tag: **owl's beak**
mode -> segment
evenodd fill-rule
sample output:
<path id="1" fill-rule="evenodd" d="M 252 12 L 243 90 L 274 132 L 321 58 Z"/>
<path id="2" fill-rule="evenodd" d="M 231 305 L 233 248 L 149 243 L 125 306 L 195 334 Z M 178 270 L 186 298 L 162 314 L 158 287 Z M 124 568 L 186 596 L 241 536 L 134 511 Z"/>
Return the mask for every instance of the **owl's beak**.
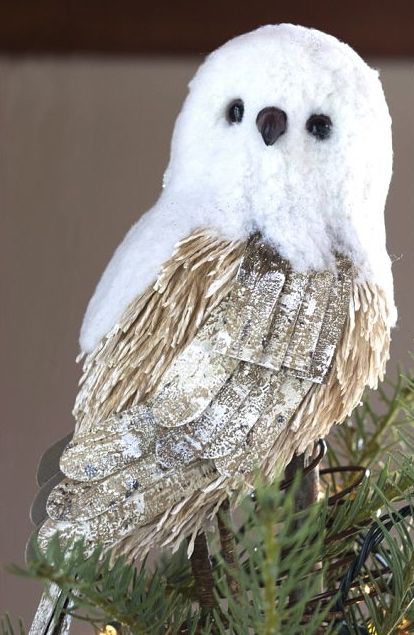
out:
<path id="1" fill-rule="evenodd" d="M 264 143 L 268 146 L 273 145 L 280 136 L 285 133 L 287 126 L 287 114 L 282 110 L 275 107 L 266 107 L 259 112 L 256 119 L 256 124 L 258 129 L 262 136 Z"/>

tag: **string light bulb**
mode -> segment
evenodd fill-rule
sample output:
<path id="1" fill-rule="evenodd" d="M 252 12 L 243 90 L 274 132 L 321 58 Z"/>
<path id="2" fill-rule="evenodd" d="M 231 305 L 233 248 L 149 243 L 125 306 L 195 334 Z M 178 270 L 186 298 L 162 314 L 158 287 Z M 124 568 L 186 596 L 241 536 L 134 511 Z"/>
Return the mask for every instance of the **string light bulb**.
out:
<path id="1" fill-rule="evenodd" d="M 397 627 L 397 633 L 400 635 L 407 635 L 411 632 L 410 629 L 413 625 L 411 621 L 404 617 L 399 623 Z"/>
<path id="2" fill-rule="evenodd" d="M 119 630 L 114 624 L 109 623 L 104 625 L 102 629 L 98 631 L 98 635 L 120 635 L 120 631 Z"/>

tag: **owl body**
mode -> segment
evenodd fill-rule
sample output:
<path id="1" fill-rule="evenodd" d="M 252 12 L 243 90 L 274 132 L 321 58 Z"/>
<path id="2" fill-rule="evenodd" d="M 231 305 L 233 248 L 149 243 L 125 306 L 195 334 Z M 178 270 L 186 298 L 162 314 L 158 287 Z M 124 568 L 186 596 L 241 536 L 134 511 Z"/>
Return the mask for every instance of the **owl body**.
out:
<path id="1" fill-rule="evenodd" d="M 229 496 L 248 492 L 259 472 L 267 480 L 280 473 L 294 453 L 303 452 L 353 410 L 366 385 L 374 386 L 383 372 L 388 353 L 387 306 L 378 290 L 358 285 L 351 260 L 337 256 L 336 271 L 298 273 L 256 234 L 245 243 L 230 243 L 202 229 L 178 245 L 173 258 L 166 263 L 154 287 L 132 305 L 101 346 L 85 360 L 85 372 L 75 408 L 78 426 L 74 439 L 66 446 L 59 465 L 66 477 L 51 492 L 47 505 L 48 519 L 39 532 L 39 540 L 44 546 L 58 529 L 70 540 L 83 537 L 91 547 L 99 543 L 140 559 L 152 546 L 178 546 L 186 535 L 194 537 L 199 529 L 212 521 L 220 503 Z"/>
<path id="2" fill-rule="evenodd" d="M 249 491 L 257 471 L 269 480 L 284 468 L 294 453 L 303 452 L 352 412 L 366 386 L 375 387 L 388 359 L 390 330 L 396 320 L 390 261 L 386 251 L 383 212 L 391 171 L 390 119 L 378 77 L 349 47 L 320 32 L 290 25 L 268 26 L 229 42 L 209 57 L 190 85 L 190 92 L 175 128 L 170 162 L 159 201 L 130 231 L 112 259 L 88 307 L 80 337 L 85 367 L 75 408 L 76 430 L 59 463 L 64 479 L 50 493 L 46 507 L 47 517 L 38 534 L 44 546 L 57 529 L 69 539 L 84 537 L 90 545 L 115 546 L 132 557 L 142 557 L 152 546 L 177 546 L 212 519 L 224 498 Z"/>

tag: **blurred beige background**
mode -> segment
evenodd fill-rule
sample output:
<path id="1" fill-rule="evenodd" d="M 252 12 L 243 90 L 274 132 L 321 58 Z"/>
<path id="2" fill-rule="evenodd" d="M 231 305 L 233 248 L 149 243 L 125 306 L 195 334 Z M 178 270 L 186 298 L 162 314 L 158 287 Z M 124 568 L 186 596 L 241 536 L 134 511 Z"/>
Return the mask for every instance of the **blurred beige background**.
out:
<path id="1" fill-rule="evenodd" d="M 167 159 L 173 123 L 186 92 L 186 86 L 200 59 L 91 61 L 67 58 L 63 61 L 11 61 L 4 58 L 0 60 L 0 131 L 1 271 L 5 279 L 1 292 L 3 352 L 1 368 L 2 410 L 0 437 L 0 563 L 22 562 L 25 542 L 30 532 L 29 508 L 36 490 L 35 472 L 38 459 L 46 447 L 72 429 L 71 412 L 79 371 L 74 362 L 78 351 L 77 337 L 84 309 L 104 266 L 129 226 L 156 200 Z M 381 69 L 384 86 L 394 121 L 395 172 L 388 204 L 387 217 L 389 251 L 395 259 L 396 296 L 400 312 L 399 326 L 395 331 L 390 371 L 399 363 L 410 364 L 409 350 L 414 350 L 414 293 L 414 63 L 380 60 L 372 63 Z M 0 614 L 7 610 L 29 621 L 40 592 L 39 586 L 5 573 L 0 570 Z"/>

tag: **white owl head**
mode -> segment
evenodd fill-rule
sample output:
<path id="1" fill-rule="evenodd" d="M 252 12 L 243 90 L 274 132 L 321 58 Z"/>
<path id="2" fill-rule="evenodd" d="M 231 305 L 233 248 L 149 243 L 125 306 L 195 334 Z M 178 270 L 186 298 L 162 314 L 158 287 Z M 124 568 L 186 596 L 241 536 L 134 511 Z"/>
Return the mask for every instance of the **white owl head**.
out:
<path id="1" fill-rule="evenodd" d="M 194 223 L 213 224 L 230 236 L 241 236 L 257 226 L 297 268 L 322 267 L 332 264 L 332 252 L 338 250 L 346 253 L 362 266 L 373 267 L 366 242 L 376 240 L 378 250 L 385 250 L 383 212 L 391 174 L 391 121 L 377 72 L 369 67 L 350 47 L 333 37 L 312 29 L 284 24 L 264 27 L 230 41 L 209 56 L 190 84 L 190 91 L 176 124 L 169 167 L 166 174 L 164 197 L 194 216 Z"/>

